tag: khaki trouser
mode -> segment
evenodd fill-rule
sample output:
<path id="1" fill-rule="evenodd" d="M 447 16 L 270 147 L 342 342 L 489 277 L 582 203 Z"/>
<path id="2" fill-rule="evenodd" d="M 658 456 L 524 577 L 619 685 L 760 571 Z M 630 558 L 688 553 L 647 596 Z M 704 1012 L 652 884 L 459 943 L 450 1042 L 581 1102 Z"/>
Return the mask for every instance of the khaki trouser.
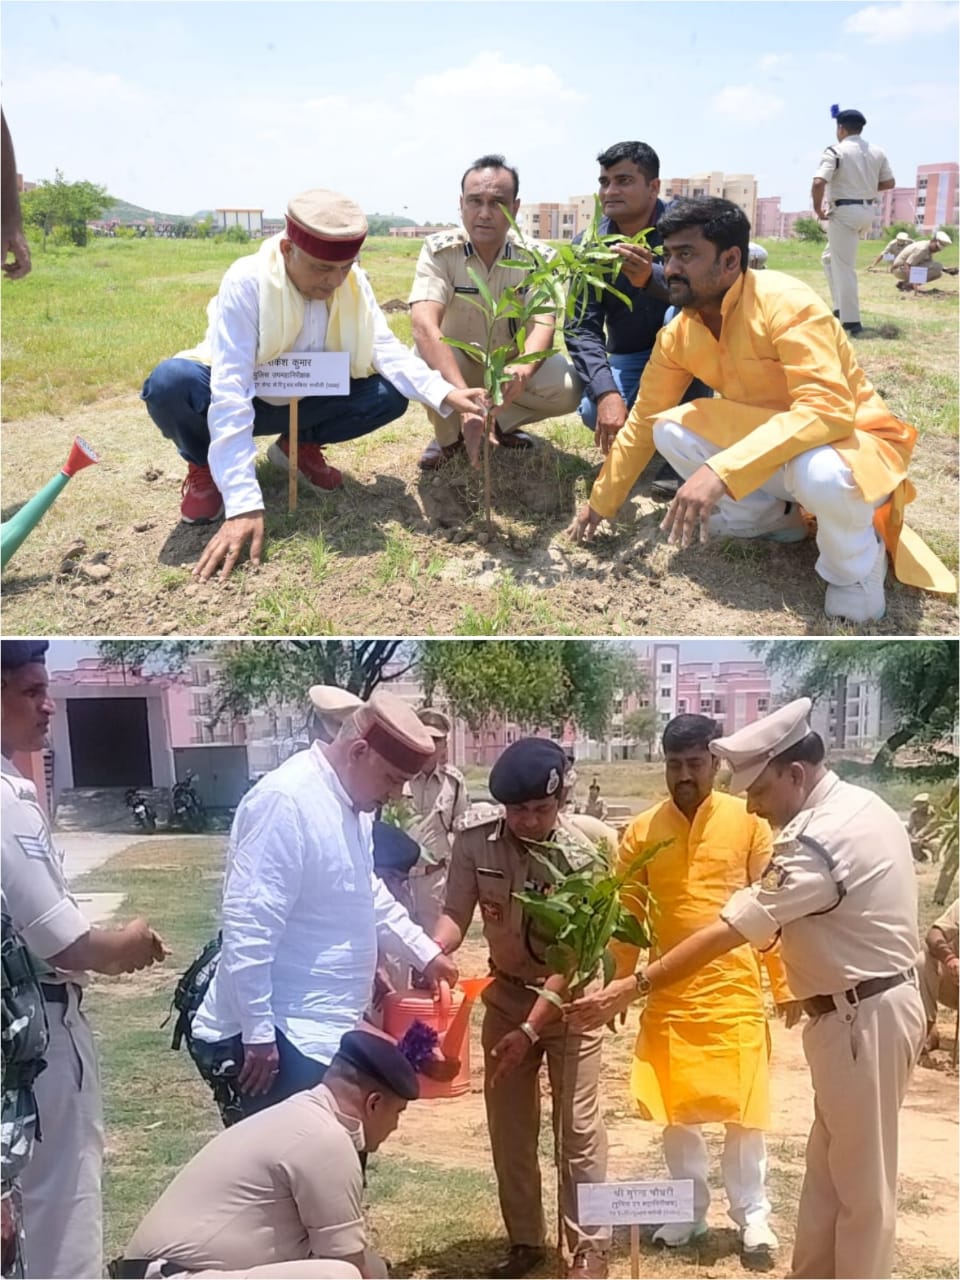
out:
<path id="1" fill-rule="evenodd" d="M 443 910 L 447 878 L 447 866 L 430 869 L 424 874 L 411 874 L 407 880 L 413 905 L 412 917 L 426 933 L 432 937 Z"/>
<path id="2" fill-rule="evenodd" d="M 581 384 L 569 359 L 560 353 L 548 357 L 532 376 L 522 394 L 511 403 L 497 412 L 497 420 L 502 432 L 509 434 L 530 423 L 561 416 L 575 412 L 582 396 Z M 433 425 L 437 441 L 444 446 L 454 444 L 460 435 L 460 418 L 456 412 L 444 417 L 427 407 L 427 415 Z M 482 367 L 458 349 L 451 348 L 468 387 L 483 386 Z"/>
<path id="3" fill-rule="evenodd" d="M 939 1004 L 956 1011 L 958 1005 L 958 986 L 946 969 L 924 947 L 918 957 L 917 968 L 920 993 L 922 998 L 925 1015 L 928 1023 L 936 1022 Z"/>
<path id="4" fill-rule="evenodd" d="M 891 1275 L 894 1260 L 898 1153 L 898 1116 L 925 1034 L 922 1002 L 916 986 L 907 982 L 853 1006 L 811 1019 L 804 1029 L 804 1051 L 810 1067 L 814 1093 L 814 1121 L 808 1138 L 805 1175 L 801 1191 L 791 1277 L 883 1279 Z"/>
<path id="5" fill-rule="evenodd" d="M 563 1096 L 563 1213 L 565 1243 L 571 1254 L 586 1249 L 602 1252 L 610 1246 L 610 1228 L 577 1225 L 577 1183 L 604 1181 L 606 1173 L 607 1139 L 599 1107 L 599 1078 L 601 1062 L 602 1030 L 583 1035 L 565 1034 L 562 1022 L 551 1023 L 515 1071 L 493 1088 L 488 1085 L 495 1062 L 490 1052 L 500 1039 L 527 1018 L 535 998 L 531 991 L 498 979 L 484 992 L 485 1014 L 482 1028 L 485 1074 L 484 1091 L 489 1133 L 502 1215 L 511 1245 L 543 1246 L 546 1239 L 538 1150 L 541 1114 L 540 1097 L 540 1066 L 545 1056 L 554 1104 L 554 1132 L 559 1118 L 558 1096 Z"/>
<path id="6" fill-rule="evenodd" d="M 960 848 L 954 847 L 953 851 L 946 856 L 935 887 L 933 899 L 937 905 L 944 906 L 951 889 L 960 864 Z"/>
<path id="7" fill-rule="evenodd" d="M 935 261 L 922 264 L 926 269 L 927 273 L 927 283 L 939 278 L 942 274 L 943 269 L 940 263 Z M 891 267 L 891 273 L 897 278 L 902 281 L 909 281 L 909 275 L 911 268 L 907 265 L 899 267 Z"/>
<path id="8" fill-rule="evenodd" d="M 68 985 L 68 1004 L 45 1002 L 50 1034 L 45 1070 L 36 1078 L 35 1089 L 42 1141 L 36 1142 L 33 1154 L 21 1177 L 27 1278 L 65 1278 L 69 1280 L 91 1280 L 103 1276 L 101 1182 L 103 1150 L 103 1118 L 98 1063 L 91 1030 L 78 1005 L 78 987 Z"/>
<path id="9" fill-rule="evenodd" d="M 828 247 L 821 259 L 831 292 L 834 310 L 839 311 L 840 323 L 855 323 L 861 321 L 856 270 L 857 248 L 861 233 L 872 226 L 874 209 L 872 204 L 834 206 L 827 222 Z"/>
<path id="10" fill-rule="evenodd" d="M 369 1277 L 384 1278 L 389 1274 L 384 1260 L 368 1249 L 364 1255 L 364 1269 L 363 1273 L 352 1264 L 343 1260 L 325 1259 L 308 1259 L 269 1264 L 231 1271 L 209 1270 L 179 1273 L 185 1277 L 204 1278 L 208 1280 L 289 1280 L 359 1280 L 362 1274 Z"/>

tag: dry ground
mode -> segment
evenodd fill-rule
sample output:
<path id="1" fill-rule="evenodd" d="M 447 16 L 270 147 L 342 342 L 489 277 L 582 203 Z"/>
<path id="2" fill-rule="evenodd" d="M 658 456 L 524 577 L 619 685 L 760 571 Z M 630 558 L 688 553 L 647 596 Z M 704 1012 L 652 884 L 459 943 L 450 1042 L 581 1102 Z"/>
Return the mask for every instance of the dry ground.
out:
<path id="1" fill-rule="evenodd" d="M 80 406 L 72 399 L 55 415 L 17 410 L 3 426 L 4 519 L 58 470 L 76 433 L 87 437 L 103 453 L 103 462 L 75 478 L 10 564 L 3 582 L 5 634 L 632 634 L 712 635 L 845 634 L 850 628 L 827 623 L 822 613 L 823 585 L 814 573 L 815 544 L 788 547 L 729 541 L 683 552 L 667 546 L 657 528 L 664 508 L 649 497 L 649 476 L 642 478 L 614 528 L 593 549 L 572 547 L 562 532 L 596 472 L 600 457 L 577 417 L 534 426 L 542 446 L 530 455 L 499 450 L 494 459 L 495 531 L 489 541 L 478 515 L 477 475 L 457 459 L 437 475 L 422 475 L 415 464 L 431 433 L 422 407 L 364 440 L 330 449 L 330 457 L 348 477 L 342 491 L 321 496 L 302 490 L 297 515 L 286 512 L 286 480 L 261 459 L 261 476 L 267 507 L 268 555 L 259 572 L 245 568 L 224 585 L 197 586 L 189 574 L 210 530 L 178 523 L 178 499 L 184 467 L 132 391 Z M 872 338 L 857 339 L 858 357 L 894 410 L 923 428 L 911 470 L 919 492 L 908 518 L 954 569 L 957 562 L 957 450 L 953 417 L 957 284 L 953 277 L 923 300 L 896 295 L 885 276 L 862 276 L 865 304 L 877 318 Z M 957 634 L 956 601 L 889 583 L 887 618 L 861 630 L 867 634 Z M 382 282 L 371 272 L 381 297 L 398 293 L 413 264 L 403 262 Z M 818 266 L 783 264 L 825 291 Z M 205 295 L 217 271 L 188 278 Z M 409 318 L 399 313 L 390 321 L 408 341 Z M 54 381 L 43 404 L 57 403 L 62 395 Z M 780 246 L 774 252 L 798 256 L 799 246 Z M 31 368 L 25 348 L 23 378 Z M 89 357 L 95 379 L 98 355 Z"/>

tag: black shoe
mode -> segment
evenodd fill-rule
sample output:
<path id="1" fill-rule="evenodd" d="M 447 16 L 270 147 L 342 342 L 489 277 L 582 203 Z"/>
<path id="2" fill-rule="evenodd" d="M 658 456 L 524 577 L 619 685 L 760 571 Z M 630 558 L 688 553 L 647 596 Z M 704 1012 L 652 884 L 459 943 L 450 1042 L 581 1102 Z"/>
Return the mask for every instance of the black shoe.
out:
<path id="1" fill-rule="evenodd" d="M 651 492 L 654 496 L 669 500 L 675 498 L 679 488 L 682 484 L 683 480 L 668 462 L 664 462 L 651 483 Z"/>
<path id="2" fill-rule="evenodd" d="M 544 1261 L 546 1254 L 545 1248 L 526 1245 L 512 1245 L 505 1260 L 489 1271 L 490 1277 L 494 1280 L 513 1280 L 527 1275 Z"/>
<path id="3" fill-rule="evenodd" d="M 498 443 L 505 448 L 525 451 L 534 448 L 533 438 L 528 434 L 519 430 L 507 433 L 501 431 L 499 424 L 495 424 L 495 433 Z"/>
<path id="4" fill-rule="evenodd" d="M 859 336 L 863 331 L 863 325 L 859 322 L 845 322 L 842 326 L 845 331 L 851 336 Z"/>
<path id="5" fill-rule="evenodd" d="M 452 444 L 443 446 L 434 438 L 430 442 L 421 455 L 418 465 L 422 471 L 434 471 L 439 469 L 454 456 L 466 448 L 462 437 Z"/>

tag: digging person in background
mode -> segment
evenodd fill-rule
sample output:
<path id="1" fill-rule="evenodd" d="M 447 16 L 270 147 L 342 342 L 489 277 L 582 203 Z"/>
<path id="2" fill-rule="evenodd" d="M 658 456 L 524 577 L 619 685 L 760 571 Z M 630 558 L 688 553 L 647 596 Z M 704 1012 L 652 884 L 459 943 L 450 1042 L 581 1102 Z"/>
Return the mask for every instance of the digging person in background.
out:
<path id="1" fill-rule="evenodd" d="M 596 433 L 597 442 L 613 437 L 626 421 L 669 303 L 662 265 L 650 252 L 663 242 L 655 227 L 667 208 L 660 198 L 659 157 L 651 146 L 636 140 L 613 145 L 596 157 L 600 166 L 599 197 L 603 214 L 597 234 L 630 236 L 653 227 L 647 248 L 623 243 L 616 247 L 622 259 L 622 270 L 614 285 L 630 300 L 627 304 L 608 291 L 586 297 L 582 308 L 565 323 L 565 343 L 585 390 L 578 410 L 585 425 Z M 650 487 L 653 495 L 672 500 L 683 480 L 668 462 L 663 462 Z M 706 387 L 695 381 L 684 396 L 684 400 L 711 394 Z M 583 239 L 583 232 L 573 242 Z"/>
<path id="2" fill-rule="evenodd" d="M 642 1118 L 663 1124 L 663 1144 L 670 1177 L 694 1182 L 694 1221 L 661 1225 L 652 1241 L 678 1248 L 705 1234 L 710 1195 L 708 1151 L 700 1125 L 721 1122 L 725 1130 L 721 1167 L 730 1217 L 740 1230 L 743 1259 L 753 1266 L 770 1262 L 779 1242 L 768 1221 L 771 1209 L 765 1186 L 767 1160 L 765 1134 L 770 1122 L 769 1091 L 770 1042 L 760 977 L 762 960 L 778 1007 L 791 1027 L 802 1014 L 792 998 L 778 951 L 759 952 L 745 944 L 720 957 L 678 990 L 668 988 L 651 996 L 642 1014 L 631 1075 L 631 1091 Z M 624 888 L 624 903 L 646 924 L 650 897 L 656 905 L 654 958 L 714 919 L 733 891 L 760 879 L 770 860 L 773 841 L 768 823 L 749 812 L 743 799 L 714 790 L 719 760 L 708 747 L 722 730 L 706 715 L 682 714 L 669 721 L 662 734 L 665 780 L 671 798 L 642 812 L 625 831 L 619 845 L 618 872 L 623 875 L 648 844 L 670 843 Z M 639 950 L 614 942 L 618 976 L 634 973 Z"/>
<path id="3" fill-rule="evenodd" d="M 777 831 L 771 862 L 758 883 L 735 890 L 714 922 L 701 927 L 640 970 L 566 1007 L 565 1014 L 574 1030 L 602 1027 L 640 997 L 682 984 L 746 941 L 764 949 L 780 935 L 789 988 L 809 1016 L 802 1039 L 814 1090 L 814 1118 L 808 1141 L 790 1276 L 813 1280 L 891 1277 L 895 1251 L 899 1113 L 924 1037 L 924 1016 L 914 968 L 918 950 L 916 882 L 907 834 L 897 814 L 874 792 L 846 783 L 825 767 L 824 741 L 809 728 L 810 698 L 801 698 L 731 735 L 710 742 L 711 751 L 732 765 L 731 792 L 745 791 L 748 811 L 768 820 Z"/>
<path id="4" fill-rule="evenodd" d="M 910 283 L 910 272 L 912 268 L 919 267 L 925 268 L 927 274 L 926 283 L 938 279 L 945 271 L 951 274 L 956 274 L 956 268 L 944 268 L 941 263 L 934 261 L 934 255 L 942 251 L 945 246 L 953 243 L 946 232 L 938 230 L 931 238 L 916 241 L 903 247 L 891 265 L 890 272 L 898 279 L 897 287 L 900 291 L 919 293 L 922 285 Z"/>
<path id="5" fill-rule="evenodd" d="M 861 137 L 867 119 L 856 109 L 839 110 L 835 105 L 831 113 L 836 122 L 836 144 L 825 149 L 812 184 L 811 198 L 815 215 L 819 220 L 826 220 L 828 245 L 822 256 L 822 264 L 832 296 L 834 313 L 849 334 L 856 336 L 862 332 L 856 267 L 857 247 L 861 233 L 869 229 L 874 219 L 874 203 L 878 192 L 894 188 L 895 180 L 885 153 Z"/>
<path id="6" fill-rule="evenodd" d="M 480 291 L 468 273 L 470 267 L 482 277 L 496 302 L 505 289 L 523 280 L 523 270 L 502 264 L 517 255 L 517 239 L 500 206 L 504 206 L 515 218 L 519 208 L 517 172 L 499 155 L 485 155 L 473 162 L 461 179 L 460 211 L 463 227 L 427 236 L 421 250 L 409 299 L 416 351 L 429 366 L 456 388 L 475 387 L 482 379 L 482 366 L 442 340 L 444 336 L 485 347 L 487 318 L 470 300 L 480 301 Z M 573 412 L 580 398 L 580 384 L 567 356 L 552 352 L 556 323 L 555 315 L 545 313 L 527 334 L 525 353 L 543 352 L 543 361 L 515 365 L 496 416 L 495 442 L 509 449 L 529 450 L 534 442 L 520 427 Z M 436 435 L 420 458 L 420 468 L 433 471 L 465 447 L 472 462 L 477 466 L 484 427 L 484 413 L 476 406 L 445 417 L 427 408 Z M 512 321 L 498 320 L 493 337 L 494 345 L 505 345 L 513 339 Z M 550 246 L 535 240 L 531 242 L 548 259 L 554 254 Z"/>
<path id="7" fill-rule="evenodd" d="M 951 907 L 935 920 L 928 930 L 918 960 L 919 985 L 926 1017 L 926 1038 L 923 1046 L 926 1053 L 934 1052 L 940 1044 L 937 1026 L 937 1012 L 939 1003 L 952 1010 L 957 1010 L 960 988 L 960 900 L 955 900 Z"/>
<path id="8" fill-rule="evenodd" d="M 379 691 L 345 721 L 332 744 L 317 741 L 265 776 L 239 803 L 231 833 L 223 901 L 223 942 L 220 963 L 191 1026 L 193 1037 L 211 1046 L 210 1052 L 243 1059 L 237 1083 L 246 1116 L 320 1082 L 343 1034 L 358 1024 L 372 992 L 379 945 L 417 967 L 431 985 L 457 979 L 456 968 L 392 897 L 373 870 L 371 811 L 400 794 L 401 786 L 433 754 L 433 742 L 410 707 L 390 693 Z"/>
<path id="9" fill-rule="evenodd" d="M 454 838 L 454 822 L 469 808 L 469 796 L 463 774 L 448 762 L 448 738 L 451 727 L 449 717 L 434 708 L 423 708 L 416 712 L 434 741 L 435 754 L 419 773 L 404 786 L 404 797 L 411 805 L 417 817 L 409 833 L 428 853 L 433 861 L 423 858 L 411 869 L 409 888 L 413 902 L 412 916 L 426 932 L 432 935 L 443 908 L 449 859 Z"/>
<path id="10" fill-rule="evenodd" d="M 419 1084 L 412 1066 L 391 1041 L 370 1031 L 354 1030 L 342 1036 L 323 1082 L 277 1104 L 271 1111 L 224 1130 L 205 1145 L 174 1178 L 134 1231 L 122 1258 L 111 1264 L 110 1275 L 122 1279 L 149 1276 L 191 1275 L 314 1280 L 385 1277 L 388 1273 L 385 1261 L 369 1248 L 363 1214 L 363 1178 L 360 1155 L 376 1151 L 395 1129 L 409 1102 L 419 1098 Z"/>
<path id="11" fill-rule="evenodd" d="M 228 270 L 208 310 L 208 331 L 202 346 L 162 362 L 148 377 L 141 393 L 151 419 L 176 446 L 189 467 L 182 491 L 181 518 L 188 523 L 209 523 L 225 510 L 227 519 L 206 546 L 194 571 L 204 581 L 222 565 L 221 578 L 228 577 L 248 541 L 252 564 L 259 564 L 264 540 L 264 503 L 256 475 L 256 435 L 278 434 L 267 455 L 275 466 L 288 471 L 289 400 L 254 395 L 254 368 L 288 352 L 346 351 L 350 356 L 349 396 L 307 396 L 299 402 L 299 479 L 320 493 L 341 487 L 342 474 L 326 462 L 322 446 L 354 439 L 402 416 L 411 398 L 427 403 L 438 415 L 485 410 L 484 393 L 447 382 L 395 338 L 357 261 L 367 233 L 367 218 L 354 202 L 336 192 L 315 188 L 294 197 L 288 204 L 285 231 L 264 241 L 258 252 L 239 259 Z"/>
<path id="12" fill-rule="evenodd" d="M 900 581 L 947 593 L 957 590 L 954 576 L 902 521 L 904 505 L 915 495 L 906 473 L 918 432 L 894 416 L 867 380 L 842 329 L 817 294 L 797 279 L 777 271 L 747 269 L 750 222 L 733 202 L 711 197 L 676 200 L 660 223 L 666 259 L 664 271 L 672 302 L 684 309 L 659 335 L 626 427 L 605 442 L 608 456 L 591 492 L 567 532 L 577 541 L 591 536 L 602 518 L 613 518 L 657 448 L 686 478 L 660 527 L 684 548 L 717 536 L 799 542 L 808 536 L 800 505 L 817 518 L 818 573 L 826 582 L 826 615 L 863 623 L 883 617 L 888 547 Z M 719 391 L 719 397 L 679 403 L 693 375 Z"/>
<path id="13" fill-rule="evenodd" d="M 542 987 L 551 974 L 543 958 L 546 943 L 512 894 L 533 886 L 541 889 L 555 882 L 553 870 L 537 857 L 537 846 L 547 844 L 544 856 L 567 873 L 594 861 L 596 848 L 561 814 L 566 760 L 562 747 L 547 739 L 527 737 L 506 748 L 491 770 L 488 786 L 497 805 L 476 805 L 459 819 L 448 876 L 445 906 L 434 937 L 448 954 L 460 946 L 479 904 L 494 982 L 483 992 L 484 1097 L 500 1205 L 510 1244 L 508 1255 L 490 1274 L 504 1279 L 526 1275 L 544 1261 L 546 1238 L 538 1150 L 541 1117 L 540 1073 L 546 1057 L 556 1122 L 563 1123 L 563 1216 L 565 1243 L 572 1258 L 567 1274 L 585 1279 L 606 1277 L 610 1229 L 579 1225 L 576 1187 L 579 1182 L 603 1182 L 606 1173 L 607 1139 L 598 1101 L 602 1033 L 565 1037 L 557 1008 L 529 988 Z"/>
<path id="14" fill-rule="evenodd" d="M 67 887 L 60 855 L 53 844 L 49 820 L 39 802 L 36 788 L 12 763 L 13 754 L 41 751 L 55 707 L 49 696 L 46 664 L 47 641 L 5 639 L 0 646 L 0 735 L 2 739 L 2 873 L 4 902 L 14 929 L 29 949 L 40 978 L 49 1032 L 45 1069 L 34 1084 L 39 1121 L 38 1140 L 21 1177 L 27 1277 L 93 1280 L 102 1276 L 102 1201 L 103 1122 L 98 1060 L 92 1031 L 81 1006 L 89 971 L 107 974 L 133 973 L 161 960 L 168 954 L 160 937 L 140 918 L 117 930 L 90 926 Z"/>
<path id="15" fill-rule="evenodd" d="M 892 263 L 898 254 L 914 242 L 911 236 L 905 232 L 899 232 L 881 251 L 874 260 L 867 268 L 868 273 L 879 266 L 885 259 Z"/>

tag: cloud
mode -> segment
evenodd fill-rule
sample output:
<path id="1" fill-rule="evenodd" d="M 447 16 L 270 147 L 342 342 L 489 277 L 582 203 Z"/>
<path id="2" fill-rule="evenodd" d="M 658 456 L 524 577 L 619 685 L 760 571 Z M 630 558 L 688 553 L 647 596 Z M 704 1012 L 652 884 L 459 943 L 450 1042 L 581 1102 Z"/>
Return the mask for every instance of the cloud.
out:
<path id="1" fill-rule="evenodd" d="M 762 56 L 757 63 L 758 68 L 761 72 L 766 73 L 779 70 L 788 65 L 792 60 L 792 56 L 788 54 L 780 54 L 770 53 Z"/>
<path id="2" fill-rule="evenodd" d="M 752 121 L 777 115 L 781 112 L 786 104 L 784 100 L 773 93 L 750 84 L 736 86 L 727 86 L 711 98 L 710 106 L 717 113 L 735 118 Z"/>
<path id="3" fill-rule="evenodd" d="M 913 37 L 930 35 L 948 29 L 957 24 L 959 11 L 954 3 L 918 3 L 913 0 L 903 0 L 903 3 L 886 3 L 869 5 L 846 18 L 842 29 L 847 33 L 861 35 L 871 44 L 894 44 Z"/>

